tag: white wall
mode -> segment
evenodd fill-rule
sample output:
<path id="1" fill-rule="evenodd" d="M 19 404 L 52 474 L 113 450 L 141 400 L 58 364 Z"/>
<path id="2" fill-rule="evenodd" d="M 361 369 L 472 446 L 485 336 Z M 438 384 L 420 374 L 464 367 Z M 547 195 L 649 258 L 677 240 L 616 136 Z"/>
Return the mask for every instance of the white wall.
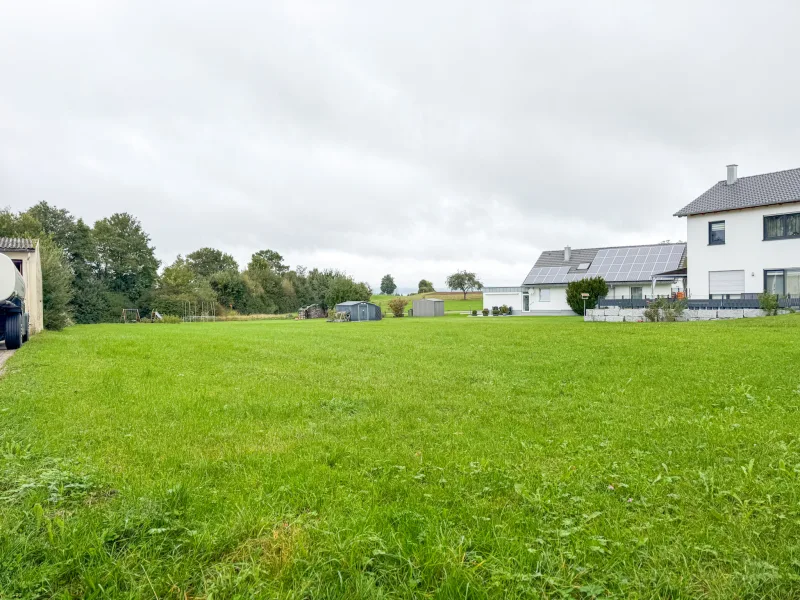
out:
<path id="1" fill-rule="evenodd" d="M 800 212 L 800 202 L 787 204 L 692 216 L 687 217 L 688 293 L 695 298 L 707 298 L 709 294 L 709 271 L 745 270 L 745 293 L 760 293 L 764 291 L 764 270 L 791 268 L 800 268 L 800 238 L 763 241 L 763 216 Z M 726 241 L 724 245 L 708 245 L 708 222 L 724 220 Z"/>
<path id="2" fill-rule="evenodd" d="M 530 305 L 530 312 L 545 311 L 572 311 L 571 307 L 566 303 L 566 285 L 559 286 L 553 285 L 552 286 L 542 285 L 532 289 Z M 540 289 L 550 289 L 550 300 L 544 302 L 540 300 Z"/>
<path id="3" fill-rule="evenodd" d="M 522 294 L 518 292 L 514 293 L 507 292 L 503 293 L 483 292 L 483 307 L 490 310 L 495 306 L 499 307 L 505 304 L 505 305 L 513 308 L 515 312 L 522 310 Z"/>

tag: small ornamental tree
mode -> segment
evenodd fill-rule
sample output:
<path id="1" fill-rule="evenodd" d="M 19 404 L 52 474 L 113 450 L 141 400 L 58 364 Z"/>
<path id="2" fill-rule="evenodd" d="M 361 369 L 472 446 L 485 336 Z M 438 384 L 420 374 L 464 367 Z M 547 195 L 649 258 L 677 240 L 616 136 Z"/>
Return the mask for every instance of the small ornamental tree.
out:
<path id="1" fill-rule="evenodd" d="M 459 271 L 447 277 L 446 284 L 450 290 L 458 290 L 462 292 L 465 300 L 467 293 L 476 290 L 481 290 L 484 286 L 478 279 L 475 273 L 464 271 Z"/>
<path id="2" fill-rule="evenodd" d="M 395 317 L 403 317 L 405 308 L 408 303 L 407 299 L 401 296 L 397 296 L 387 303 L 389 308 Z"/>
<path id="3" fill-rule="evenodd" d="M 596 307 L 598 298 L 605 296 L 608 292 L 608 287 L 605 281 L 602 277 L 592 277 L 570 282 L 567 287 L 566 292 L 566 300 L 569 305 L 576 314 L 583 315 L 584 307 L 584 301 L 580 294 L 588 292 L 589 296 L 585 302 L 585 308 L 588 310 Z"/>
<path id="4" fill-rule="evenodd" d="M 393 294 L 397 288 L 392 276 L 389 273 L 382 278 L 380 286 L 380 290 L 382 294 L 389 295 Z"/>

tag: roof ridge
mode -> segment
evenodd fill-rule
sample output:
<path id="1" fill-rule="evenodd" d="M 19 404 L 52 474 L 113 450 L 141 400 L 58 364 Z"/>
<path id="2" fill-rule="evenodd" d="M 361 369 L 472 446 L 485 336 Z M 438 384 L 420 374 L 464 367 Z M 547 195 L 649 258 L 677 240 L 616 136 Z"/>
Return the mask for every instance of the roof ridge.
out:
<path id="1" fill-rule="evenodd" d="M 749 175 L 737 177 L 737 183 L 739 180 L 775 174 L 785 173 L 791 171 L 800 171 L 800 167 L 793 168 L 785 169 L 769 172 Z M 716 183 L 727 183 L 727 179 L 722 179 Z"/>
<path id="2" fill-rule="evenodd" d="M 571 252 L 580 251 L 601 250 L 625 248 L 635 248 L 674 245 L 684 245 L 688 242 L 682 241 L 677 241 L 675 242 L 663 242 L 652 244 L 637 244 L 599 247 L 583 248 L 571 248 Z M 564 252 L 563 248 L 559 249 L 553 250 L 543 250 L 542 253 L 547 252 Z"/>

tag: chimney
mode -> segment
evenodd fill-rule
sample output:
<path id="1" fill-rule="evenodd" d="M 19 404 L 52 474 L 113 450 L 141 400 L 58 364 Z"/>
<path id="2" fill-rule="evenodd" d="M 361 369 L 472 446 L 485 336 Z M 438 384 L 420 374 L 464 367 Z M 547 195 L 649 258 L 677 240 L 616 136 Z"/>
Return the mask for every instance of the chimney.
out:
<path id="1" fill-rule="evenodd" d="M 571 250 L 570 246 L 566 246 L 564 249 L 564 261 L 567 262 L 570 260 L 571 256 Z"/>
<path id="2" fill-rule="evenodd" d="M 736 183 L 738 179 L 737 174 L 737 169 L 738 165 L 734 164 L 729 164 L 731 165 L 727 165 L 727 185 L 732 185 Z"/>

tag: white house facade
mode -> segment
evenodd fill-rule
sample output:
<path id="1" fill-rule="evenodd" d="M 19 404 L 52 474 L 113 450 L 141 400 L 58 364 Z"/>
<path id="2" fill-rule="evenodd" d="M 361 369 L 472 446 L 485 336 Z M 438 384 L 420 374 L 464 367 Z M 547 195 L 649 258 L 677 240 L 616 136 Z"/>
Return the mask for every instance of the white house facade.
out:
<path id="1" fill-rule="evenodd" d="M 543 252 L 520 287 L 487 287 L 483 289 L 483 301 L 485 310 L 504 305 L 513 308 L 513 314 L 536 316 L 575 315 L 566 299 L 566 288 L 570 282 L 586 278 L 601 276 L 605 279 L 609 287 L 608 297 L 618 299 L 642 299 L 673 295 L 683 289 L 682 280 L 685 275 L 686 244 L 655 244 L 657 245 L 578 249 L 567 248 L 560 250 Z"/>
<path id="2" fill-rule="evenodd" d="M 717 298 L 734 299 L 748 297 L 766 291 L 780 295 L 800 296 L 800 169 L 739 178 L 736 165 L 729 165 L 727 179 L 719 182 L 675 215 L 687 218 L 688 266 L 687 292 L 690 298 Z"/>

